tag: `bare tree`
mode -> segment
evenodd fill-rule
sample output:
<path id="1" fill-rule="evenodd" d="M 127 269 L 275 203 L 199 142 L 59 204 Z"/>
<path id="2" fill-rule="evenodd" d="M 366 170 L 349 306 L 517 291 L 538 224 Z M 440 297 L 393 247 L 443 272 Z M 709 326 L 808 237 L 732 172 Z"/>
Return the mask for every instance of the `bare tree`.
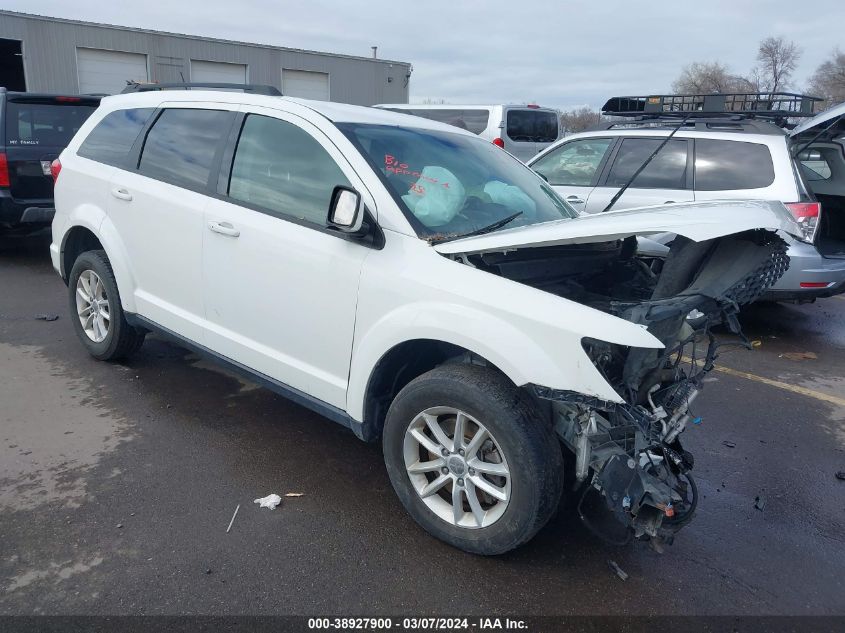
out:
<path id="1" fill-rule="evenodd" d="M 577 133 L 599 124 L 603 118 L 600 112 L 593 110 L 586 106 L 574 109 L 567 111 L 561 112 L 561 126 L 565 134 Z"/>
<path id="2" fill-rule="evenodd" d="M 768 37 L 760 42 L 757 57 L 757 65 L 752 71 L 753 80 L 758 90 L 773 93 L 787 89 L 790 85 L 792 75 L 802 54 L 801 49 L 793 42 L 787 41 L 783 36 L 777 37 Z"/>
<path id="3" fill-rule="evenodd" d="M 831 54 L 830 58 L 819 66 L 809 80 L 808 92 L 825 100 L 824 106 L 831 106 L 845 101 L 845 54 L 836 48 Z"/>
<path id="4" fill-rule="evenodd" d="M 751 82 L 747 78 L 731 73 L 725 65 L 717 61 L 711 62 L 694 62 L 684 67 L 680 75 L 672 84 L 672 90 L 679 94 L 701 94 L 739 92 L 752 90 Z"/>

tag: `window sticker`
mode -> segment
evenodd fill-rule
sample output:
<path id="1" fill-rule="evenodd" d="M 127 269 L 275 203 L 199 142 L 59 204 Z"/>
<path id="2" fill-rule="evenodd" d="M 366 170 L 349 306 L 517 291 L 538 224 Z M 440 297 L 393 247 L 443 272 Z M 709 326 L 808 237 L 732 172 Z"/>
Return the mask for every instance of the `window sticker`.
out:
<path id="1" fill-rule="evenodd" d="M 385 154 L 384 159 L 386 171 L 398 175 L 403 175 L 410 176 L 417 179 L 417 183 L 411 186 L 410 190 L 419 195 L 425 195 L 425 187 L 419 184 L 422 181 L 434 185 L 438 185 L 449 190 L 450 186 L 449 181 L 442 181 L 428 175 L 425 168 L 421 171 L 415 170 L 411 170 L 408 164 L 400 161 L 390 154 Z"/>

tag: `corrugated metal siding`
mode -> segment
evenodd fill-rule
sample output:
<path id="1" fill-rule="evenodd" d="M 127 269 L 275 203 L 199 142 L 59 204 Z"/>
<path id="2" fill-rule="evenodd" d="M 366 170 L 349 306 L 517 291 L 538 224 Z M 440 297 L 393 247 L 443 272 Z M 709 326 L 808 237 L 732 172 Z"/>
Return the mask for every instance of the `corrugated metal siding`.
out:
<path id="1" fill-rule="evenodd" d="M 281 68 L 323 72 L 330 75 L 331 100 L 360 105 L 408 102 L 407 76 L 410 71 L 410 63 L 352 57 L 257 45 L 249 45 L 91 24 L 64 21 L 0 11 L 0 38 L 23 40 L 24 64 L 28 91 L 74 93 L 78 91 L 76 48 L 80 47 L 142 53 L 148 56 L 150 80 L 162 82 L 176 82 L 189 79 L 190 59 L 247 64 L 250 83 L 273 85 L 281 89 Z"/>

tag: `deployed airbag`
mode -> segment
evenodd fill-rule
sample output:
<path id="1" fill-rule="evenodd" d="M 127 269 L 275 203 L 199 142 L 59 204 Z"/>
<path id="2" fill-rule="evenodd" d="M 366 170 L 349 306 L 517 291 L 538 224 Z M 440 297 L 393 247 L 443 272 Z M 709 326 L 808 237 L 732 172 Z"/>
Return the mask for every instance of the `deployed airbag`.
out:
<path id="1" fill-rule="evenodd" d="M 449 223 L 463 206 L 466 199 L 465 188 L 451 171 L 437 166 L 426 166 L 422 171 L 420 177 L 417 181 L 402 198 L 405 203 L 417 219 L 428 228 L 442 226 Z"/>

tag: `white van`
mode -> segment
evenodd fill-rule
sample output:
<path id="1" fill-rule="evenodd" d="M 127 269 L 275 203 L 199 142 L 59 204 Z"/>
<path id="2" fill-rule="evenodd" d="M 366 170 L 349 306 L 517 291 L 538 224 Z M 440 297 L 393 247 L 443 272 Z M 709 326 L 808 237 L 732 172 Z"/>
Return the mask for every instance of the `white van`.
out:
<path id="1" fill-rule="evenodd" d="M 555 109 L 543 108 L 535 104 L 523 105 L 438 105 L 416 104 L 381 104 L 374 107 L 413 115 L 453 125 L 465 129 L 482 137 L 505 149 L 524 162 L 528 160 L 548 147 L 558 139 L 560 134 L 559 113 Z"/>

